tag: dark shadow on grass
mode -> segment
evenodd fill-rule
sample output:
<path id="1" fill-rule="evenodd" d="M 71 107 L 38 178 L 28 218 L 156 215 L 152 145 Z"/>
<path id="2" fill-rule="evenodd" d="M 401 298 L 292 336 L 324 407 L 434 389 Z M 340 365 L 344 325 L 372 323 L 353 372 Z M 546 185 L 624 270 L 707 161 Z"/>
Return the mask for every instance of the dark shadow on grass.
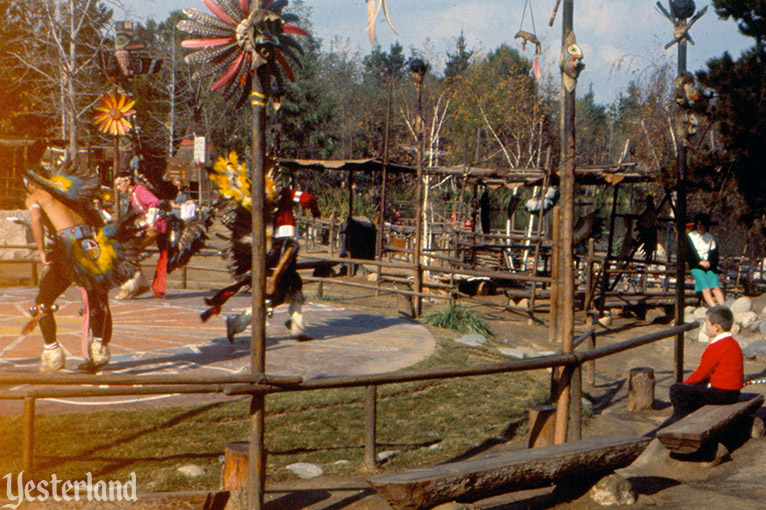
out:
<path id="1" fill-rule="evenodd" d="M 486 439 L 479 444 L 460 454 L 444 462 L 446 463 L 462 461 L 483 453 L 493 447 L 502 444 L 506 444 L 510 438 L 515 437 L 517 431 L 522 424 L 526 422 L 525 418 L 509 423 L 509 424 L 504 431 L 502 438 L 495 437 Z"/>
<path id="2" fill-rule="evenodd" d="M 269 450 L 269 456 L 302 454 L 322 451 L 345 450 L 363 450 L 365 445 L 349 445 L 347 446 L 325 447 L 315 448 L 299 447 L 283 450 Z M 433 440 L 419 443 L 384 443 L 378 442 L 375 446 L 382 448 L 400 448 L 413 449 L 425 448 L 440 442 L 440 440 Z"/>
<path id="3" fill-rule="evenodd" d="M 196 407 L 171 419 L 160 425 L 147 427 L 139 430 L 128 436 L 101 446 L 80 452 L 77 456 L 77 460 L 89 459 L 98 452 L 117 446 L 128 444 L 133 441 L 148 434 L 167 429 L 223 404 L 220 402 L 216 402 L 207 405 Z M 57 458 L 42 456 L 35 456 L 35 463 L 36 469 L 40 469 L 44 468 L 53 470 L 54 467 L 64 462 L 72 460 L 72 456 L 62 460 Z M 120 460 L 127 464 L 133 460 L 128 458 Z M 107 473 L 93 473 L 93 475 L 102 475 Z M 156 456 L 151 459 L 156 460 Z M 216 457 L 221 454 L 215 454 Z"/>

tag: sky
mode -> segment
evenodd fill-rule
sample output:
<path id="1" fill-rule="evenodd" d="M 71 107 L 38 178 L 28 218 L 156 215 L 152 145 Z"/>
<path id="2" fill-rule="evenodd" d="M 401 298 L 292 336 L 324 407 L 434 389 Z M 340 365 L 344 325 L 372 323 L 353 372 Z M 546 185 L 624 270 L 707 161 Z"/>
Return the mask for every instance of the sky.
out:
<path id="1" fill-rule="evenodd" d="M 555 74 L 558 83 L 558 62 L 561 49 L 561 11 L 551 28 L 548 23 L 556 0 L 465 0 L 461 2 L 449 0 L 386 0 L 396 33 L 385 23 L 381 12 L 376 26 L 377 42 L 387 51 L 393 43 L 400 42 L 409 56 L 411 47 L 422 54 L 435 70 L 442 71 L 447 53 L 455 53 L 456 41 L 462 30 L 469 50 L 481 55 L 506 43 L 531 60 L 534 56 L 534 47 L 527 45 L 526 50 L 514 36 L 519 30 L 535 33 L 542 44 L 541 68 L 543 73 Z M 574 32 L 583 51 L 585 67 L 578 82 L 578 95 L 587 92 L 591 84 L 598 102 L 606 104 L 615 100 L 631 80 L 645 78 L 656 64 L 668 62 L 676 69 L 677 44 L 665 51 L 664 45 L 672 40 L 672 24 L 657 10 L 655 0 L 574 0 Z M 371 48 L 366 29 L 366 2 L 362 0 L 307 0 L 306 5 L 312 9 L 311 19 L 316 36 L 322 40 L 325 50 L 359 51 L 368 54 Z M 735 22 L 718 18 L 711 5 L 690 31 L 695 44 L 687 46 L 687 68 L 692 71 L 704 68 L 706 60 L 722 55 L 726 50 L 735 58 L 752 44 L 752 40 L 740 35 Z M 115 19 L 142 21 L 153 18 L 160 23 L 174 10 L 190 6 L 209 13 L 202 0 L 122 0 L 130 11 L 115 7 Z M 698 11 L 709 4 L 697 0 Z M 662 0 L 666 9 L 668 0 Z"/>

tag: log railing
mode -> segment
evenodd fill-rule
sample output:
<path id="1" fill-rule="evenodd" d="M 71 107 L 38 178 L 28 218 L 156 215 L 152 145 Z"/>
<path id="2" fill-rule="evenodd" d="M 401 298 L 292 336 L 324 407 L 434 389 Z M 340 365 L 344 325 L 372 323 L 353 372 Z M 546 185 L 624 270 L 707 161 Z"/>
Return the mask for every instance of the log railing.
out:
<path id="1" fill-rule="evenodd" d="M 572 435 L 574 439 L 581 439 L 581 411 L 579 405 L 582 393 L 581 366 L 600 358 L 655 342 L 698 327 L 696 321 L 601 347 L 595 348 L 594 327 L 578 337 L 578 344 L 589 339 L 594 346 L 586 350 L 565 354 L 561 353 L 510 361 L 464 366 L 356 376 L 343 376 L 305 381 L 296 376 L 252 375 L 206 376 L 156 375 L 145 376 L 108 374 L 97 375 L 85 374 L 26 374 L 0 373 L 0 399 L 15 399 L 23 401 L 22 462 L 24 471 L 31 472 L 34 466 L 34 421 L 36 400 L 50 398 L 189 393 L 195 394 L 220 393 L 232 396 L 320 390 L 355 387 L 365 387 L 365 463 L 375 464 L 377 389 L 380 385 L 487 375 L 563 367 L 571 368 L 574 372 L 572 391 Z M 586 380 L 592 384 L 590 375 Z"/>

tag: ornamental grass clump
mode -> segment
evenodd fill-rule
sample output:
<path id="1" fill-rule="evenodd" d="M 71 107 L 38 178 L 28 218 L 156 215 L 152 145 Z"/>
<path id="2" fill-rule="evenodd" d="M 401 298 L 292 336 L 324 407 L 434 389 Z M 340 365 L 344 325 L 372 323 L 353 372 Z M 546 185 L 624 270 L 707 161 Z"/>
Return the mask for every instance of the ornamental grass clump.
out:
<path id="1" fill-rule="evenodd" d="M 493 336 L 485 321 L 480 318 L 473 312 L 457 304 L 450 303 L 448 307 L 440 309 L 425 315 L 421 318 L 423 323 L 463 333 L 477 333 L 489 338 Z"/>

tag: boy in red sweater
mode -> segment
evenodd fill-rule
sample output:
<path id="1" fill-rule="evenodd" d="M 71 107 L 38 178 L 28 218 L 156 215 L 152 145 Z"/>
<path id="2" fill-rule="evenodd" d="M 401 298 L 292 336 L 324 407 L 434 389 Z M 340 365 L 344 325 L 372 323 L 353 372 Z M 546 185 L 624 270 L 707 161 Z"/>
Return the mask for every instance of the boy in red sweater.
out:
<path id="1" fill-rule="evenodd" d="M 670 397 L 674 410 L 672 421 L 676 421 L 691 413 L 705 405 L 712 404 L 716 405 L 729 404 L 737 402 L 744 383 L 743 356 L 740 346 L 730 333 L 733 322 L 733 314 L 728 308 L 722 305 L 710 307 L 705 316 L 705 332 L 712 340 L 703 352 L 699 366 L 683 383 L 674 383 L 670 389 Z"/>

